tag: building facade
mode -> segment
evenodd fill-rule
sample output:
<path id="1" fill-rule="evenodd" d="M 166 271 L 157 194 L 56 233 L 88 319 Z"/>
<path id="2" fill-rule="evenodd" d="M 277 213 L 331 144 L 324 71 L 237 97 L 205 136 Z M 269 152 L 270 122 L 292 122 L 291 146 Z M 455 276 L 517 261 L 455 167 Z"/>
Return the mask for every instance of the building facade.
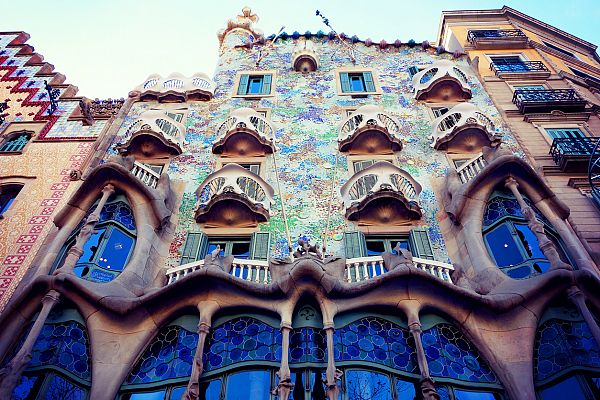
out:
<path id="1" fill-rule="evenodd" d="M 82 99 L 69 118 L 74 130 L 98 129 L 93 138 L 72 137 L 74 146 L 90 139 L 84 163 L 71 167 L 68 174 L 72 187 L 44 232 L 20 284 L 2 312 L 0 397 L 22 399 L 280 399 L 284 400 L 513 399 L 593 399 L 599 397 L 600 344 L 596 220 L 592 185 L 586 186 L 583 164 L 593 158 L 598 110 L 593 83 L 598 62 L 594 46 L 508 8 L 486 12 L 490 21 L 470 11 L 443 14 L 439 44 L 364 39 L 335 32 L 280 33 L 266 37 L 257 27 L 258 17 L 247 7 L 218 34 L 220 58 L 214 76 L 152 75 L 132 90 L 104 122 L 94 118 L 92 102 Z M 554 40 L 577 42 L 581 53 L 573 64 L 585 77 L 559 69 Z M 504 59 L 491 58 L 493 74 L 488 74 L 483 58 L 486 52 L 467 40 L 483 37 Z M 558 139 L 575 139 L 588 153 L 557 150 L 565 140 L 543 146 L 544 131 Z M 522 34 L 478 34 L 482 24 L 487 32 L 521 29 Z M 536 29 L 544 30 L 548 43 L 539 46 Z M 518 80 L 515 95 L 506 95 Z M 526 52 L 527 61 L 512 54 Z"/>

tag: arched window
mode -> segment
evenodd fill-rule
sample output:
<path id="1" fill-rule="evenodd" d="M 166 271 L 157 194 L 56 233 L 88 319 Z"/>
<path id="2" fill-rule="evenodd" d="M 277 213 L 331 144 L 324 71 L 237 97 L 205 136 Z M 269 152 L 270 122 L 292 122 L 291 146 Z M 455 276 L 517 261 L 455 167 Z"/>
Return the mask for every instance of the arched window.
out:
<path id="1" fill-rule="evenodd" d="M 13 400 L 42 399 L 86 400 L 91 383 L 91 371 L 89 347 L 89 341 L 83 320 L 77 311 L 70 309 L 58 309 L 51 312 L 32 350 L 32 358 L 25 370 L 13 392 Z M 27 329 L 14 349 L 11 357 L 7 357 L 7 361 L 15 355 L 24 342 L 29 329 Z"/>
<path id="2" fill-rule="evenodd" d="M 551 265 L 540 249 L 537 238 L 534 233 L 529 227 L 515 196 L 504 191 L 497 191 L 492 194 L 486 206 L 483 222 L 483 234 L 485 243 L 491 256 L 500 269 L 512 278 L 520 279 L 545 273 Z M 562 249 L 558 235 L 550 223 L 532 204 L 526 197 L 525 202 L 533 209 L 538 220 L 544 224 L 545 233 L 555 244 L 563 261 L 568 261 Z"/>
<path id="3" fill-rule="evenodd" d="M 108 282 L 116 278 L 124 269 L 133 251 L 136 240 L 136 228 L 133 213 L 124 195 L 114 195 L 106 204 L 102 210 L 94 232 L 83 246 L 83 252 L 74 269 L 75 274 L 87 280 L 98 282 Z M 76 229 L 72 232 L 55 264 L 55 267 L 61 266 L 68 251 L 75 243 L 77 237 L 84 223 L 85 218 Z M 88 215 L 94 211 L 95 205 L 88 211 Z"/>
<path id="4" fill-rule="evenodd" d="M 31 133 L 27 132 L 19 132 L 21 133 L 14 134 L 0 144 L 0 153 L 5 153 L 18 152 L 22 151 L 25 146 L 29 141 L 31 137 Z"/>
<path id="5" fill-rule="evenodd" d="M 558 399 L 583 400 L 600 398 L 600 348 L 594 339 L 588 326 L 578 311 L 573 306 L 552 308 L 545 312 L 541 319 L 536 338 L 534 352 L 534 377 L 539 396 L 543 400 Z"/>
<path id="6" fill-rule="evenodd" d="M 8 210 L 21 190 L 23 186 L 18 184 L 9 184 L 5 185 L 0 185 L 0 217 Z"/>
<path id="7" fill-rule="evenodd" d="M 242 399 L 270 400 L 270 390 L 275 386 L 275 372 L 281 361 L 281 334 L 276 320 L 264 317 L 239 316 L 217 325 L 210 334 L 204 349 L 203 359 L 204 369 L 200 384 L 200 398 L 233 400 Z"/>
<path id="8" fill-rule="evenodd" d="M 185 316 L 177 319 L 167 326 L 160 329 L 157 335 L 147 347 L 142 355 L 138 360 L 122 386 L 120 400 L 180 400 L 184 392 L 191 374 L 194 355 L 198 342 L 198 335 L 196 331 L 199 317 Z"/>

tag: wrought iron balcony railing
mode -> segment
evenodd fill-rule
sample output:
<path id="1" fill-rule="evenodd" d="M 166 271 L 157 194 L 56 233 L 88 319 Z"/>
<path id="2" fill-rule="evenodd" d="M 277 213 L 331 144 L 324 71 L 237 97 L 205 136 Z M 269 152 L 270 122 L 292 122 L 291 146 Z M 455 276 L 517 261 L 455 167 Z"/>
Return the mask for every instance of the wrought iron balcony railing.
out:
<path id="1" fill-rule="evenodd" d="M 547 111 L 556 110 L 576 112 L 583 111 L 586 105 L 586 101 L 578 95 L 574 89 L 529 90 L 519 89 L 514 92 L 512 101 L 519 109 L 522 113 Z"/>
<path id="2" fill-rule="evenodd" d="M 554 139 L 549 152 L 556 164 L 560 167 L 563 172 L 569 171 L 570 172 L 582 171 L 587 170 L 590 159 L 594 153 L 594 149 L 599 138 L 584 137 L 586 138 L 558 138 Z"/>
<path id="3" fill-rule="evenodd" d="M 500 29 L 496 30 L 469 30 L 467 37 L 468 42 L 473 44 L 479 39 L 493 39 L 502 40 L 508 38 L 527 38 L 524 32 L 518 29 L 504 30 Z"/>
<path id="4" fill-rule="evenodd" d="M 540 61 L 520 61 L 518 62 L 494 62 L 490 64 L 490 69 L 497 75 L 501 75 L 505 73 L 523 73 L 538 72 L 549 73 L 550 72 L 546 66 Z"/>

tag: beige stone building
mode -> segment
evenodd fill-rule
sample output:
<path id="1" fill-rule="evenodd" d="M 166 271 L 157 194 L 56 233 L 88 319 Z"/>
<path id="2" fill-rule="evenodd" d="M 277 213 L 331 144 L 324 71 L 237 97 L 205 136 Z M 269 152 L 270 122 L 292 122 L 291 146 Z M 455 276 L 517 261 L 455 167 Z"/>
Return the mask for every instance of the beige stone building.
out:
<path id="1" fill-rule="evenodd" d="M 218 33 L 219 57 L 215 75 L 152 75 L 133 88 L 94 138 L 73 138 L 93 143 L 84 161 L 68 173 L 72 187 L 46 229 L 17 289 L 0 316 L 0 397 L 17 399 L 222 400 L 406 400 L 600 399 L 600 312 L 596 197 L 587 166 L 596 160 L 598 57 L 594 46 L 512 9 L 444 12 L 438 43 L 364 39 L 337 32 L 282 32 L 266 37 L 258 28 L 258 16 L 247 7 Z M 90 101 L 82 100 L 69 117 L 76 127 L 97 125 Z M 2 209 L 12 210 L 21 193 Z"/>

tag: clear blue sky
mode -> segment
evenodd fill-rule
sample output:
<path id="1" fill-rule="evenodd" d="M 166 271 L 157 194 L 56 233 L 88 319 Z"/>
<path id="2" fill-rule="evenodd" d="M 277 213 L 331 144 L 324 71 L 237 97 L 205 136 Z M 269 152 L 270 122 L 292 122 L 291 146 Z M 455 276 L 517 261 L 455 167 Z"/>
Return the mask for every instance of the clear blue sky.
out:
<path id="1" fill-rule="evenodd" d="M 435 39 L 442 10 L 501 8 L 505 4 L 593 43 L 600 44 L 600 0 L 537 0 L 533 1 L 453 0 L 406 0 L 366 1 L 347 0 L 299 1 L 235 0 L 205 1 L 195 0 L 28 0 L 17 1 L 3 0 L 0 15 L 0 31 L 24 30 L 32 36 L 29 43 L 62 73 L 68 77 L 67 81 L 79 87 L 79 94 L 94 98 L 123 97 L 150 74 L 155 72 L 165 75 L 175 71 L 188 75 L 198 71 L 212 75 L 217 57 L 217 32 L 247 4 L 260 16 L 258 27 L 268 34 L 277 32 L 282 25 L 288 33 L 309 31 L 328 30 L 314 14 L 317 8 L 327 16 L 337 31 L 377 41 L 384 39 L 389 42 L 398 39 L 406 41 L 412 38 L 418 41 Z"/>

